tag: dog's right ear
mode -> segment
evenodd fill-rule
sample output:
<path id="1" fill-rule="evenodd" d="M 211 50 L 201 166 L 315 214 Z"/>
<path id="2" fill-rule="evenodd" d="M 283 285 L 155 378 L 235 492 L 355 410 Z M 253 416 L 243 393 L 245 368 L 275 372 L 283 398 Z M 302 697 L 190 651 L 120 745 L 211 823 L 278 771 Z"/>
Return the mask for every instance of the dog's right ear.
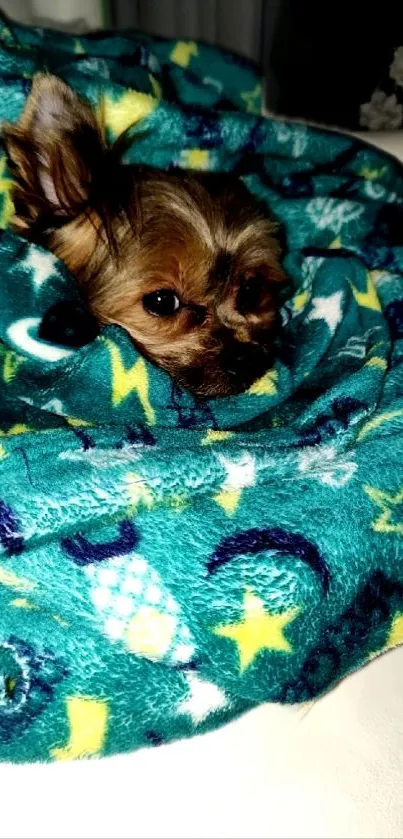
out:
<path id="1" fill-rule="evenodd" d="M 15 185 L 13 196 L 16 210 L 15 225 L 22 231 L 28 231 L 36 226 L 52 226 L 52 220 L 62 222 L 74 218 L 82 212 L 89 200 L 91 184 L 95 171 L 99 174 L 104 152 L 104 144 L 102 134 L 91 106 L 70 89 L 63 81 L 53 75 L 39 74 L 34 77 L 31 91 L 19 123 L 3 125 L 2 133 L 7 153 L 9 157 Z"/>

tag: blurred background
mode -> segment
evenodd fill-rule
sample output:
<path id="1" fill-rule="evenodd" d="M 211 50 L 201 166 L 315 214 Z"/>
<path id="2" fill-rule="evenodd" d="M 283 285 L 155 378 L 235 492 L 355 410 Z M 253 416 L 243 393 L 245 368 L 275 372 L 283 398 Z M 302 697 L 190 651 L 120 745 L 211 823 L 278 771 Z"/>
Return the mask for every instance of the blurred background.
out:
<path id="1" fill-rule="evenodd" d="M 403 3 L 390 0 L 369 4 L 367 0 L 338 0 L 334 4 L 320 0 L 0 0 L 0 7 L 12 18 L 28 24 L 49 26 L 79 33 L 95 29 L 139 29 L 148 33 L 169 38 L 201 40 L 227 48 L 258 63 L 265 78 L 266 107 L 271 112 L 353 130 L 394 130 L 403 128 Z"/>

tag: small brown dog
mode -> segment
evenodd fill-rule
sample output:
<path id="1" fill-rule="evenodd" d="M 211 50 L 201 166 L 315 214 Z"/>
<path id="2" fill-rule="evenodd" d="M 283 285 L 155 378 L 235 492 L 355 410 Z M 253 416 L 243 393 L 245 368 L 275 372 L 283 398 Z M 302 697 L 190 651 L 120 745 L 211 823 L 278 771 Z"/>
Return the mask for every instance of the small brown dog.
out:
<path id="1" fill-rule="evenodd" d="M 17 124 L 3 126 L 3 136 L 14 174 L 15 230 L 36 243 L 46 246 L 65 262 L 83 291 L 89 307 L 99 322 L 119 324 L 126 329 L 146 356 L 199 396 L 221 396 L 243 391 L 264 373 L 272 362 L 274 329 L 277 318 L 277 291 L 284 277 L 280 266 L 274 224 L 263 215 L 258 204 L 239 180 L 225 176 L 181 172 L 163 172 L 147 167 L 122 164 L 120 142 L 108 149 L 93 109 L 57 77 L 41 74 L 36 76 L 22 116 Z"/>

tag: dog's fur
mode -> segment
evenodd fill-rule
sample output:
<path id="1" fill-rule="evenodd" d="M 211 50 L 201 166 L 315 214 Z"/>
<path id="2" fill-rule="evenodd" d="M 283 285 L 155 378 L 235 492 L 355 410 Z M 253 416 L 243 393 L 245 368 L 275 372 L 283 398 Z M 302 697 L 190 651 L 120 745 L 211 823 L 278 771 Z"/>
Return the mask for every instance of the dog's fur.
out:
<path id="1" fill-rule="evenodd" d="M 33 241 L 49 248 L 66 263 L 81 287 L 92 312 L 101 323 L 117 323 L 126 329 L 144 354 L 200 396 L 216 396 L 239 392 L 253 383 L 271 365 L 278 290 L 283 279 L 273 223 L 265 217 L 257 203 L 239 180 L 226 176 L 179 172 L 163 172 L 148 167 L 123 165 L 121 141 L 108 149 L 94 110 L 57 77 L 41 74 L 36 76 L 24 111 L 17 125 L 5 124 L 3 135 L 14 175 L 15 229 Z M 178 305 L 177 311 L 159 316 L 150 312 L 148 295 L 160 290 L 171 290 L 168 305 Z"/>

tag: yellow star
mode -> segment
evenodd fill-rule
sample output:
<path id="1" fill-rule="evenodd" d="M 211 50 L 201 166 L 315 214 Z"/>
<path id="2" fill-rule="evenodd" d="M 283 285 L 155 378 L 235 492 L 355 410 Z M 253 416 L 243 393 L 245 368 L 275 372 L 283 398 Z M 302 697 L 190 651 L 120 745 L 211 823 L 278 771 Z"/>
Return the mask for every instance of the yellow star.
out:
<path id="1" fill-rule="evenodd" d="M 240 672 L 245 671 L 254 660 L 260 651 L 265 649 L 287 653 L 291 653 L 293 649 L 282 631 L 296 616 L 299 612 L 299 608 L 295 607 L 279 614 L 268 614 L 265 610 L 263 602 L 251 589 L 247 589 L 244 596 L 243 607 L 243 618 L 238 623 L 218 626 L 213 629 L 214 634 L 234 641 L 238 648 Z"/>
<path id="2" fill-rule="evenodd" d="M 387 370 L 388 365 L 386 359 L 380 356 L 374 355 L 366 362 L 365 366 L 379 369 L 383 371 Z"/>
<path id="3" fill-rule="evenodd" d="M 159 101 L 160 100 L 162 99 L 162 88 L 160 82 L 153 75 L 149 74 L 149 79 L 155 99 Z"/>
<path id="4" fill-rule="evenodd" d="M 127 476 L 127 487 L 131 504 L 130 512 L 135 513 L 141 505 L 148 509 L 153 507 L 155 499 L 152 491 L 145 482 L 144 478 L 136 473 L 129 473 Z"/>
<path id="5" fill-rule="evenodd" d="M 248 389 L 247 393 L 253 395 L 275 395 L 277 391 L 278 372 L 275 370 L 270 370 L 261 378 L 257 381 Z"/>
<path id="6" fill-rule="evenodd" d="M 60 761 L 72 760 L 80 758 L 97 756 L 101 751 L 106 737 L 109 712 L 108 704 L 102 699 L 98 699 L 88 696 L 82 697 L 72 697 L 66 699 L 67 712 L 70 728 L 70 735 L 67 744 L 63 747 L 51 749 L 50 754 L 53 759 Z"/>
<path id="7" fill-rule="evenodd" d="M 3 379 L 6 384 L 10 383 L 15 377 L 20 366 L 24 362 L 24 358 L 11 350 L 6 350 L 2 353 L 3 357 Z"/>
<path id="8" fill-rule="evenodd" d="M 171 53 L 170 58 L 172 62 L 184 68 L 188 66 L 192 57 L 196 57 L 198 54 L 198 46 L 196 42 L 192 41 L 178 41 Z"/>
<path id="9" fill-rule="evenodd" d="M 237 509 L 239 505 L 241 499 L 242 493 L 242 489 L 236 489 L 232 490 L 224 490 L 220 492 L 216 495 L 214 499 L 216 503 L 220 505 L 229 516 L 233 514 Z"/>
<path id="10" fill-rule="evenodd" d="M 2 585 L 22 593 L 33 591 L 37 586 L 35 582 L 18 576 L 8 569 L 0 566 L 0 585 Z"/>
<path id="11" fill-rule="evenodd" d="M 66 416 L 64 418 L 67 423 L 72 427 L 94 427 L 94 423 L 93 422 L 74 417 L 70 417 Z"/>
<path id="12" fill-rule="evenodd" d="M 140 357 L 130 369 L 125 369 L 120 351 L 116 345 L 110 339 L 106 339 L 105 343 L 110 353 L 112 369 L 112 401 L 114 406 L 118 406 L 132 391 L 136 392 L 144 411 L 148 424 L 155 425 L 155 413 L 149 399 L 149 383 L 147 369 L 144 359 Z"/>
<path id="13" fill-rule="evenodd" d="M 225 511 L 228 515 L 232 515 L 238 507 L 242 496 L 242 491 L 247 488 L 255 485 L 256 477 L 256 463 L 255 459 L 249 452 L 245 451 L 240 456 L 235 459 L 229 458 L 221 454 L 217 456 L 226 473 L 226 477 L 221 489 L 214 499 Z"/>
<path id="14" fill-rule="evenodd" d="M 329 249 L 340 249 L 342 246 L 341 239 L 340 237 L 336 237 L 329 246 Z"/>
<path id="15" fill-rule="evenodd" d="M 309 290 L 303 290 L 294 296 L 292 300 L 293 309 L 296 313 L 300 313 L 305 307 L 309 301 L 311 296 Z"/>
<path id="16" fill-rule="evenodd" d="M 17 423 L 12 426 L 6 431 L 0 430 L 0 437 L 7 436 L 17 436 L 21 434 L 28 433 L 33 430 L 33 429 L 26 425 Z"/>
<path id="17" fill-rule="evenodd" d="M 209 152 L 210 151 L 196 148 L 189 150 L 182 150 L 181 159 L 182 164 L 188 168 L 198 170 L 207 170 L 209 167 Z"/>
<path id="18" fill-rule="evenodd" d="M 370 272 L 368 272 L 367 279 L 367 285 L 365 293 L 360 291 L 351 283 L 350 284 L 354 297 L 358 305 L 375 311 L 381 311 L 381 307 L 374 282 Z"/>
<path id="19" fill-rule="evenodd" d="M 227 440 L 233 437 L 233 432 L 222 430 L 218 430 L 208 429 L 204 437 L 202 438 L 201 443 L 202 446 L 214 444 L 215 442 L 219 442 Z"/>
<path id="20" fill-rule="evenodd" d="M 256 86 L 253 90 L 241 93 L 241 98 L 245 103 L 246 107 L 246 111 L 250 113 L 260 114 L 261 112 L 262 85 L 259 81 Z"/>
<path id="21" fill-rule="evenodd" d="M 372 169 L 368 167 L 362 167 L 359 173 L 360 176 L 367 180 L 376 180 L 381 177 L 382 177 L 386 170 L 386 166 L 379 169 Z"/>
<path id="22" fill-rule="evenodd" d="M 11 197 L 11 193 L 13 185 L 12 179 L 7 175 L 6 168 L 6 156 L 2 155 L 0 158 L 0 194 L 2 198 L 2 205 L 0 213 L 0 228 L 3 229 L 7 228 L 14 213 L 14 205 Z"/>
<path id="23" fill-rule="evenodd" d="M 380 508 L 381 512 L 377 519 L 373 521 L 371 526 L 374 531 L 385 533 L 396 533 L 403 534 L 403 519 L 397 522 L 392 520 L 395 509 L 401 506 L 400 512 L 403 514 L 403 489 L 394 494 L 383 491 L 370 486 L 364 486 L 363 489 L 372 501 Z"/>
<path id="24" fill-rule="evenodd" d="M 74 53 L 77 54 L 85 54 L 85 50 L 82 44 L 78 38 L 74 40 Z"/>
<path id="25" fill-rule="evenodd" d="M 31 602 L 26 598 L 18 598 L 11 600 L 9 605 L 19 608 L 29 610 L 35 610 L 40 608 L 37 605 Z"/>
<path id="26" fill-rule="evenodd" d="M 158 104 L 158 99 L 148 94 L 141 92 L 132 90 L 128 90 L 116 100 L 106 94 L 102 96 L 97 109 L 97 114 L 100 122 L 116 137 L 121 135 L 131 126 L 148 116 L 154 111 Z"/>
<path id="27" fill-rule="evenodd" d="M 169 502 L 171 507 L 175 512 L 180 513 L 184 511 L 189 505 L 189 502 L 185 495 L 177 494 L 172 496 Z"/>
<path id="28" fill-rule="evenodd" d="M 394 617 L 391 626 L 389 634 L 387 640 L 386 645 L 386 649 L 396 646 L 403 643 L 403 613 L 397 613 Z"/>

